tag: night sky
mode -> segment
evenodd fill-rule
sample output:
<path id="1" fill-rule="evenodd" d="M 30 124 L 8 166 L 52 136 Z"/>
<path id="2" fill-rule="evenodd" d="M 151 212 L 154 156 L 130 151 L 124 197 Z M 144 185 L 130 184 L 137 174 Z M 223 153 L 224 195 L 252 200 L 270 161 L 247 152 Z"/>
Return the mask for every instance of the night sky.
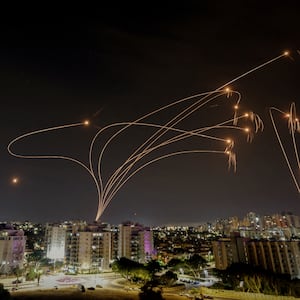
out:
<path id="1" fill-rule="evenodd" d="M 1 202 L 0 221 L 28 220 L 41 222 L 78 219 L 91 221 L 95 218 L 97 206 L 97 193 L 91 177 L 79 166 L 63 160 L 19 159 L 9 155 L 6 148 L 9 142 L 19 135 L 39 129 L 90 120 L 91 126 L 58 131 L 25 139 L 14 145 L 13 151 L 24 154 L 53 154 L 68 155 L 87 162 L 89 143 L 98 129 L 111 123 L 132 121 L 153 110 L 179 99 L 199 93 L 215 89 L 239 75 L 289 49 L 291 54 L 236 82 L 231 86 L 242 94 L 242 106 L 259 114 L 265 125 L 265 131 L 256 135 L 252 143 L 248 144 L 242 132 L 236 142 L 237 172 L 228 172 L 226 156 L 209 154 L 193 154 L 166 159 L 147 167 L 124 185 L 103 214 L 101 221 L 117 224 L 128 219 L 149 225 L 162 224 L 192 224 L 236 215 L 240 217 L 251 211 L 266 214 L 288 211 L 300 215 L 300 198 L 281 152 L 272 127 L 268 112 L 270 105 L 286 111 L 292 102 L 300 103 L 300 34 L 298 1 L 207 1 L 183 1 L 179 4 L 173 1 L 165 1 L 163 6 L 150 2 L 139 7 L 115 3 L 109 7 L 79 9 L 74 12 L 53 7 L 40 9 L 39 13 L 30 10 L 15 12 L 10 11 L 1 19 L 0 68 L 0 97 L 1 101 L 0 196 Z M 151 131 L 146 128 L 137 128 L 121 136 L 107 149 L 104 165 L 106 175 L 128 157 Z M 219 105 L 210 106 L 210 113 L 195 115 L 186 125 L 195 128 L 209 124 L 214 115 L 223 113 Z M 289 139 L 286 121 L 277 115 L 279 127 L 288 145 Z M 167 112 L 151 120 L 157 122 L 170 117 Z M 194 147 L 192 140 L 175 147 Z M 14 175 L 20 179 L 17 185 L 10 183 Z M 195 140 L 195 147 L 200 147 L 199 142 Z"/>

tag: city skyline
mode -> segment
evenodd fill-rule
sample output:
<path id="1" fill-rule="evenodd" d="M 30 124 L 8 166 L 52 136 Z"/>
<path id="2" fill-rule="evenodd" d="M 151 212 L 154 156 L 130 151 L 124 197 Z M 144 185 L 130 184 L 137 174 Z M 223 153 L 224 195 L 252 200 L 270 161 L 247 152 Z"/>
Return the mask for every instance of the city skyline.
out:
<path id="1" fill-rule="evenodd" d="M 227 158 L 199 154 L 169 159 L 147 167 L 124 186 L 107 207 L 100 221 L 116 223 L 131 219 L 146 224 L 180 223 L 204 221 L 231 215 L 242 215 L 248 211 L 256 211 L 261 214 L 283 211 L 300 212 L 300 199 L 283 157 L 268 114 L 268 107 L 273 106 L 284 111 L 289 109 L 292 102 L 299 103 L 299 52 L 296 5 L 275 5 L 269 8 L 266 4 L 248 3 L 244 6 L 231 3 L 197 4 L 193 1 L 182 8 L 174 6 L 136 14 L 127 7 L 124 14 L 121 7 L 116 10 L 104 9 L 94 16 L 82 16 L 60 15 L 55 22 L 48 19 L 28 22 L 6 21 L 2 27 L 3 45 L 0 49 L 2 87 L 0 91 L 3 103 L 0 134 L 2 143 L 0 156 L 1 166 L 1 219 L 48 221 L 66 219 L 94 220 L 97 206 L 97 193 L 92 181 L 83 170 L 68 162 L 56 160 L 22 160 L 9 156 L 5 147 L 17 136 L 36 130 L 90 120 L 90 126 L 39 136 L 15 145 L 14 150 L 19 153 L 53 155 L 70 155 L 87 162 L 89 142 L 99 129 L 116 122 L 130 122 L 158 108 L 188 96 L 213 90 L 234 78 L 288 50 L 289 55 L 234 83 L 232 88 L 242 94 L 242 111 L 252 110 L 264 120 L 265 130 L 256 135 L 252 143 L 248 145 L 243 134 L 235 144 L 237 155 L 237 173 L 227 171 Z M 112 169 L 122 162 L 139 144 L 144 131 L 136 130 L 129 136 L 124 136 L 109 149 L 106 167 Z M 287 122 L 278 118 L 278 124 L 286 142 L 289 138 Z M 191 129 L 198 128 L 197 116 L 187 124 Z M 211 123 L 211 115 L 206 115 L 200 122 Z M 218 103 L 211 107 L 212 114 L 220 108 Z M 232 13 L 228 16 L 224 12 L 226 7 Z M 188 142 L 182 146 L 191 146 Z"/>
<path id="2" fill-rule="evenodd" d="M 154 228 L 157 227 L 189 227 L 216 226 L 216 224 L 228 224 L 232 221 L 242 227 L 248 222 L 247 220 L 258 218 L 259 219 L 255 221 L 259 223 L 264 223 L 264 220 L 270 221 L 272 218 L 274 222 L 271 227 L 276 227 L 277 226 L 282 227 L 286 226 L 287 219 L 291 218 L 295 218 L 300 220 L 300 215 L 297 215 L 290 211 L 274 212 L 267 214 L 259 214 L 254 211 L 249 211 L 243 215 L 239 216 L 234 215 L 226 216 L 222 218 L 212 219 L 205 222 L 184 223 L 154 224 L 143 224 L 133 219 L 131 220 L 124 220 L 119 223 L 100 222 L 90 221 L 82 219 L 75 219 L 53 220 L 50 222 L 35 222 L 31 220 L 0 220 L 0 224 L 4 226 L 13 227 L 17 224 L 37 224 L 41 225 L 52 224 L 82 224 L 94 226 L 117 226 L 121 224 L 132 224 L 141 225 Z M 282 223 L 280 226 L 275 224 L 276 223 Z M 300 226 L 296 226 L 292 225 L 297 228 Z M 263 228 L 258 229 L 263 231 Z"/>

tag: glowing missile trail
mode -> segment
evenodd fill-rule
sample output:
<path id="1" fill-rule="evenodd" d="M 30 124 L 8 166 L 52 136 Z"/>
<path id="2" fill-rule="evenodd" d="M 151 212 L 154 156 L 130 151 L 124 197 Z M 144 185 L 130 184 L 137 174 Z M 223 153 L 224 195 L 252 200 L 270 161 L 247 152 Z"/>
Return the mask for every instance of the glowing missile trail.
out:
<path id="1" fill-rule="evenodd" d="M 148 151 L 149 147 L 154 144 L 153 143 L 153 142 L 149 144 L 146 146 L 156 133 L 155 133 L 140 146 L 134 152 L 115 172 L 112 176 L 113 177 L 117 175 L 117 174 L 122 168 L 125 164 L 126 165 L 130 160 L 131 162 L 133 157 L 139 158 L 132 163 L 133 166 L 138 160 L 142 158 L 144 153 L 148 154 L 152 151 Z M 103 157 L 103 154 L 106 148 L 115 136 L 121 132 L 121 130 L 119 130 L 116 134 L 111 137 L 104 145 L 99 158 L 99 168 Z M 162 132 L 162 130 L 171 130 L 175 127 L 170 127 L 166 125 L 162 126 L 160 126 L 160 130 L 158 131 Z M 185 138 L 190 136 L 191 135 L 191 131 L 187 132 L 185 130 L 185 134 L 178 136 L 178 142 L 180 137 Z M 203 131 L 208 130 L 213 127 L 206 127 L 202 129 L 202 133 Z M 218 94 L 211 98 L 211 100 L 213 100 L 221 95 L 219 94 Z M 130 123 L 130 126 L 131 126 L 137 124 L 137 121 L 135 121 Z M 101 177 L 101 172 L 100 174 L 101 169 L 99 169 L 99 177 Z M 238 102 L 240 99 L 240 95 L 241 94 L 237 93 L 239 97 L 238 98 Z M 191 100 L 190 96 L 188 99 L 186 97 L 185 100 Z M 165 145 L 165 141 L 159 145 Z M 163 107 L 159 110 L 162 110 L 166 107 Z M 158 149 L 155 147 L 151 149 Z M 140 152 L 138 156 L 135 154 L 139 153 Z M 125 126 L 128 128 L 129 126 Z"/>
<path id="2" fill-rule="evenodd" d="M 228 148 L 232 150 L 234 144 L 233 140 L 229 142 L 223 138 L 219 138 L 214 136 L 200 134 L 200 132 L 205 132 L 214 129 L 231 129 L 244 131 L 244 127 L 234 126 L 229 126 L 224 124 L 234 121 L 232 119 L 225 122 L 220 123 L 213 126 L 203 128 L 192 131 L 187 131 L 183 134 L 177 136 L 163 142 L 158 145 L 143 151 L 140 154 L 133 156 L 122 165 L 117 170 L 119 174 L 115 173 L 111 176 L 107 182 L 106 187 L 104 194 L 105 199 L 112 185 L 113 186 L 118 180 L 121 185 L 121 181 L 129 171 L 133 168 L 134 164 L 154 150 L 167 145 L 196 135 L 196 136 L 213 140 L 220 141 L 224 144 L 224 143 L 228 144 L 225 151 L 222 152 L 224 153 L 228 152 Z M 144 124 L 134 123 L 136 125 L 163 127 L 152 124 Z M 128 163 L 133 160 L 136 160 L 128 166 L 121 173 L 120 170 Z M 179 131 L 178 129 L 173 128 L 169 128 L 169 130 L 174 130 Z M 244 115 L 237 118 L 240 119 L 245 118 Z"/>
<path id="3" fill-rule="evenodd" d="M 52 127 L 44 129 L 37 130 L 29 133 L 24 134 L 14 139 L 8 144 L 7 149 L 10 154 L 18 158 L 29 159 L 58 159 L 67 160 L 75 163 L 79 165 L 85 169 L 90 175 L 93 179 L 96 186 L 98 195 L 100 195 L 100 191 L 98 182 L 95 176 L 94 175 L 85 164 L 78 160 L 71 157 L 64 156 L 58 155 L 26 155 L 18 154 L 12 151 L 11 149 L 13 145 L 14 144 L 18 141 L 19 141 L 27 137 L 35 135 L 52 131 L 57 130 L 64 129 L 72 127 L 85 126 L 86 126 L 90 123 L 87 121 L 83 121 L 85 122 L 64 125 Z"/>
<path id="4" fill-rule="evenodd" d="M 228 86 L 240 79 L 274 62 L 283 57 L 288 55 L 288 51 L 282 54 L 261 64 L 238 76 L 212 91 L 197 94 L 172 102 L 149 113 L 131 122 L 120 122 L 108 125 L 99 130 L 94 136 L 89 146 L 89 161 L 87 165 L 78 160 L 68 156 L 52 155 L 24 155 L 15 153 L 11 149 L 14 143 L 23 139 L 37 134 L 46 133 L 50 131 L 79 126 L 88 125 L 88 121 L 72 124 L 53 127 L 34 131 L 20 136 L 11 141 L 7 147 L 10 154 L 19 158 L 62 159 L 74 162 L 84 168 L 92 178 L 96 186 L 98 197 L 98 207 L 96 215 L 96 221 L 98 221 L 106 208 L 120 189 L 135 175 L 150 164 L 175 156 L 193 153 L 209 153 L 222 154 L 228 156 L 228 168 L 232 167 L 235 172 L 236 168 L 236 155 L 233 150 L 235 142 L 232 138 L 228 139 L 228 133 L 226 138 L 217 135 L 220 129 L 232 131 L 246 132 L 248 141 L 252 140 L 254 134 L 263 129 L 263 122 L 257 115 L 251 112 L 239 115 L 241 96 L 239 92 L 231 90 Z M 105 180 L 102 176 L 102 162 L 104 158 L 104 153 L 110 143 L 122 133 L 127 133 L 130 127 L 137 127 L 138 125 L 155 129 L 157 130 L 148 138 Z M 217 120 L 211 125 L 188 130 L 180 129 L 177 125 L 194 113 L 198 113 L 205 109 L 212 101 L 221 101 L 224 96 L 228 98 L 236 97 L 233 107 L 233 116 L 224 120 Z M 163 147 L 169 147 L 173 144 L 191 137 L 202 139 L 208 139 L 221 143 L 220 148 L 223 150 L 215 149 L 188 149 L 180 151 L 172 152 L 162 155 L 160 155 L 155 151 Z M 187 105 L 173 117 L 162 124 L 156 124 L 146 120 L 160 112 L 179 105 Z M 111 134 L 100 149 L 96 166 L 93 163 L 94 159 L 93 155 L 96 141 L 106 130 L 121 127 L 115 133 Z M 300 127 L 298 121 L 293 121 L 293 123 L 289 123 L 290 130 L 294 132 L 296 128 Z M 247 127 L 238 125 L 238 122 L 243 119 L 247 120 Z M 169 131 L 174 135 L 170 138 L 164 138 Z M 158 155 L 156 158 L 148 158 L 150 153 Z M 291 107 L 290 115 L 294 115 L 294 111 Z M 299 166 L 299 158 L 297 157 L 298 164 Z M 251 128 L 249 123 L 252 123 Z M 212 113 L 212 120 L 214 116 Z"/>
<path id="5" fill-rule="evenodd" d="M 214 91 L 203 94 L 200 94 L 183 99 L 170 104 L 142 117 L 135 121 L 136 122 L 145 119 L 145 118 L 171 106 L 186 100 L 192 99 L 200 96 L 204 96 L 203 97 L 178 114 L 170 121 L 165 124 L 164 127 L 165 130 L 159 130 L 153 135 L 143 144 L 130 156 L 128 160 L 130 160 L 134 155 L 140 151 L 143 153 L 149 153 L 145 151 L 150 147 L 169 130 L 174 126 L 204 105 L 210 101 L 202 102 L 214 93 L 218 92 L 225 88 L 223 92 L 227 92 L 228 97 L 231 91 L 225 87 L 232 83 L 253 72 L 289 54 L 286 52 L 274 58 L 244 73 L 223 85 Z M 108 140 L 106 144 L 102 149 L 98 162 L 98 173 L 102 187 L 101 167 L 101 163 L 103 156 L 104 151 L 108 144 L 118 135 L 126 129 L 134 124 L 134 121 L 131 125 L 127 125 L 116 133 Z M 256 130 L 255 128 L 255 132 L 257 132 L 258 128 L 263 128 L 263 124 L 260 118 L 253 114 L 251 115 L 253 120 L 254 118 Z M 117 177 L 115 172 L 112 177 L 109 179 L 108 183 L 112 186 L 112 181 Z M 253 137 L 253 133 L 248 131 L 248 140 L 251 141 Z M 235 107 L 235 115 L 236 117 L 239 102 L 239 99 Z M 98 209 L 96 220 L 100 217 L 102 213 Z M 119 173 L 122 168 L 122 166 L 115 171 Z M 138 155 L 136 157 L 140 159 L 142 157 Z M 130 166 L 131 168 L 137 160 Z M 234 125 L 236 125 L 236 121 L 234 121 Z M 122 178 L 124 178 L 124 172 Z M 124 164 L 128 163 L 126 161 Z"/>
<path id="6" fill-rule="evenodd" d="M 137 173 L 147 166 L 156 162 L 160 160 L 165 159 L 170 157 L 175 156 L 186 154 L 199 153 L 209 153 L 220 154 L 224 155 L 224 151 L 212 150 L 185 150 L 183 151 L 174 152 L 164 155 L 160 156 L 154 159 L 149 161 L 143 165 L 141 166 L 128 176 L 125 181 L 121 183 L 121 184 L 118 188 L 118 190 L 132 177 Z M 104 210 L 113 198 L 115 194 L 115 193 L 108 197 L 108 198 L 104 205 Z"/>
<path id="7" fill-rule="evenodd" d="M 191 99 L 201 96 L 203 96 L 202 98 L 177 115 L 164 126 L 170 127 L 174 126 L 192 113 L 201 107 L 197 107 L 189 113 L 188 111 L 214 93 L 216 93 L 224 89 L 223 93 L 224 92 L 229 95 L 231 92 L 228 86 L 234 82 L 262 68 L 267 65 L 272 63 L 280 59 L 280 58 L 288 56 L 290 52 L 286 51 L 278 56 L 258 66 L 253 68 L 248 71 L 229 81 L 215 90 L 210 92 L 198 94 L 193 96 L 182 99 L 165 106 L 136 120 L 138 122 L 160 111 L 182 102 Z M 100 164 L 101 164 L 103 153 L 106 147 L 104 147 L 100 155 L 99 159 L 98 168 L 98 172 L 100 180 L 100 184 L 102 188 L 101 168 Z M 130 124 L 119 131 L 111 137 L 107 144 L 108 144 L 118 135 L 127 128 L 131 126 Z M 162 131 L 158 131 L 151 137 L 142 145 L 140 147 L 137 151 L 138 151 L 148 142 L 155 137 Z M 150 145 L 163 135 L 159 135 L 155 140 L 151 142 L 148 146 L 152 146 Z M 186 114 L 183 117 L 176 121 L 178 117 L 182 116 L 182 114 Z M 236 110 L 238 107 L 239 100 L 236 105 Z M 98 138 L 96 134 L 95 139 Z M 167 132 L 165 131 L 163 134 Z M 250 135 L 249 138 L 250 140 Z"/>
<path id="8" fill-rule="evenodd" d="M 300 192 L 300 187 L 294 171 L 290 161 L 290 159 L 283 144 L 282 140 L 275 122 L 273 112 L 277 112 L 283 115 L 288 118 L 288 127 L 292 138 L 292 142 L 296 159 L 297 167 L 298 171 L 300 169 L 299 158 L 298 150 L 295 138 L 295 133 L 296 131 L 300 132 L 299 128 L 298 121 L 296 117 L 296 110 L 295 103 L 292 103 L 290 108 L 290 112 L 291 113 L 287 114 L 278 108 L 272 107 L 269 109 L 269 113 L 274 131 L 279 144 L 286 163 L 293 181 L 298 192 L 299 194 Z"/>

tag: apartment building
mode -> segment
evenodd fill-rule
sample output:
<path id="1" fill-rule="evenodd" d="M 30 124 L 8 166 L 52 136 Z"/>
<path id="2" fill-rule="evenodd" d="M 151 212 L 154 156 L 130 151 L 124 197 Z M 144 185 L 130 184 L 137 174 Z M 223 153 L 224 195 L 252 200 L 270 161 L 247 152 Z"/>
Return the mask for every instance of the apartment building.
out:
<path id="1" fill-rule="evenodd" d="M 14 268 L 18 268 L 23 269 L 23 264 L 26 242 L 26 238 L 22 230 L 16 230 L 12 228 L 0 228 L 0 273 L 5 274 L 10 273 Z"/>
<path id="2" fill-rule="evenodd" d="M 112 258 L 111 236 L 111 232 L 101 232 L 82 231 L 74 233 L 69 233 L 67 237 L 66 243 L 67 243 L 65 256 L 65 260 L 66 264 L 70 270 L 82 272 L 97 272 L 109 269 Z"/>
<path id="3" fill-rule="evenodd" d="M 148 228 L 141 226 L 143 225 L 135 224 L 128 223 L 126 224 L 119 225 L 118 246 L 118 257 L 125 257 L 129 259 L 134 260 L 141 263 L 144 263 L 151 259 L 153 252 L 154 247 L 153 246 L 153 236 L 152 231 Z"/>
<path id="4" fill-rule="evenodd" d="M 230 266 L 233 263 L 246 263 L 250 265 L 260 267 L 278 274 L 287 274 L 291 276 L 291 278 L 300 278 L 300 241 L 292 240 L 288 241 L 262 240 L 252 240 L 238 236 L 233 235 L 229 238 L 226 238 L 213 242 L 213 252 L 215 260 L 215 265 L 217 269 L 223 270 Z"/>

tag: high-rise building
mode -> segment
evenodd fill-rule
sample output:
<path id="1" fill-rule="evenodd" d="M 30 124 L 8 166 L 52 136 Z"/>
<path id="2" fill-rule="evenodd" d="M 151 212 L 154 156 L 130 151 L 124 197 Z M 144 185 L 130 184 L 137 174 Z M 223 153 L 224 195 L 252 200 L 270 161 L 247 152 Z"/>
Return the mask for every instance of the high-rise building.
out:
<path id="1" fill-rule="evenodd" d="M 126 223 L 126 224 L 119 225 L 118 248 L 118 257 L 125 257 L 132 260 L 143 263 L 149 260 L 153 253 L 153 236 L 152 232 L 150 228 L 146 228 L 141 225 L 137 224 Z"/>
<path id="2" fill-rule="evenodd" d="M 7 273 L 11 272 L 14 268 L 18 268 L 22 269 L 23 267 L 24 254 L 25 252 L 26 238 L 22 230 L 16 230 L 12 228 L 1 228 L 0 231 L 0 273 Z"/>
<path id="3" fill-rule="evenodd" d="M 153 255 L 153 237 L 152 230 L 151 232 L 149 228 L 148 230 L 144 230 L 140 232 L 139 233 L 139 258 L 140 262 L 145 262 L 150 261 Z"/>
<path id="4" fill-rule="evenodd" d="M 294 227 L 299 228 L 300 226 L 300 217 L 290 212 L 286 212 L 288 213 L 282 213 L 282 214 L 286 221 L 287 226 L 290 227 Z"/>
<path id="5" fill-rule="evenodd" d="M 300 278 L 300 245 L 299 241 L 281 241 L 258 240 L 254 241 L 249 241 L 247 244 L 248 259 L 248 263 L 252 265 L 261 267 L 266 270 L 269 270 L 275 273 L 282 274 L 287 274 L 291 276 L 291 278 Z"/>
<path id="6" fill-rule="evenodd" d="M 70 270 L 82 272 L 97 272 L 109 269 L 112 258 L 111 239 L 111 232 L 98 232 L 84 231 L 80 231 L 75 233 L 68 233 L 67 240 L 66 254 L 65 257 L 66 263 L 69 269 Z"/>
<path id="7" fill-rule="evenodd" d="M 233 263 L 246 263 L 250 265 L 260 267 L 278 274 L 286 274 L 291 276 L 291 278 L 300 278 L 300 241 L 289 241 L 257 240 L 252 240 L 240 237 L 236 235 L 229 238 L 223 239 L 213 242 L 213 250 L 215 261 L 215 265 L 217 269 L 225 269 Z"/>
<path id="8" fill-rule="evenodd" d="M 240 237 L 238 233 L 232 233 L 230 238 L 223 238 L 213 242 L 212 244 L 213 248 L 213 252 L 215 260 L 215 265 L 217 269 L 223 270 L 230 266 L 233 263 L 248 263 L 246 248 L 246 244 L 249 239 L 244 238 Z"/>
<path id="9" fill-rule="evenodd" d="M 46 257 L 55 261 L 57 260 L 62 261 L 64 260 L 65 255 L 66 233 L 66 229 L 61 225 L 53 225 L 47 224 L 45 233 L 46 237 Z"/>
<path id="10" fill-rule="evenodd" d="M 263 225 L 262 222 L 261 218 L 257 214 L 253 212 L 249 212 L 246 216 L 246 219 L 249 225 L 249 227 L 250 227 L 256 230 L 262 230 Z"/>
<path id="11" fill-rule="evenodd" d="M 220 270 L 224 270 L 228 267 L 233 263 L 233 256 L 230 238 L 222 238 L 217 241 L 213 241 L 212 245 L 213 247 L 213 251 L 215 262 L 215 267 Z"/>

